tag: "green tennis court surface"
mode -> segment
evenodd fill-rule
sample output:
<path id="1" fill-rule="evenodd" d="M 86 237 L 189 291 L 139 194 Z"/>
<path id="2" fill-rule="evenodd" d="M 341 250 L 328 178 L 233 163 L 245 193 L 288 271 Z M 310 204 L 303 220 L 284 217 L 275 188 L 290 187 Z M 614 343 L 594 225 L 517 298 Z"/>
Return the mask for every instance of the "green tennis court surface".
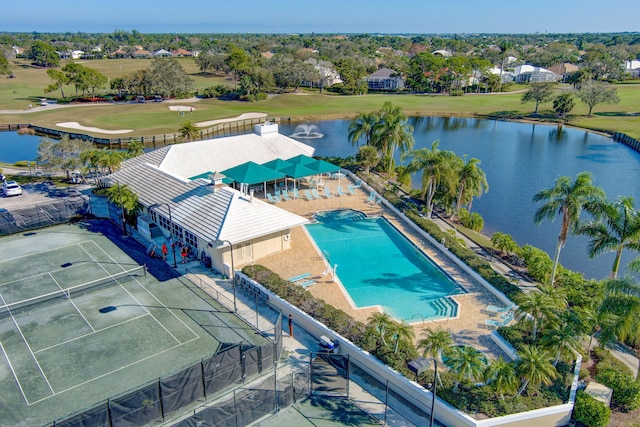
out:
<path id="1" fill-rule="evenodd" d="M 239 343 L 264 344 L 265 338 L 246 330 L 246 324 L 186 281 L 179 278 L 160 282 L 102 234 L 91 232 L 81 225 L 63 225 L 0 239 L 0 397 L 0 425 L 41 425 L 66 416 L 179 370 L 215 353 L 223 343 Z"/>

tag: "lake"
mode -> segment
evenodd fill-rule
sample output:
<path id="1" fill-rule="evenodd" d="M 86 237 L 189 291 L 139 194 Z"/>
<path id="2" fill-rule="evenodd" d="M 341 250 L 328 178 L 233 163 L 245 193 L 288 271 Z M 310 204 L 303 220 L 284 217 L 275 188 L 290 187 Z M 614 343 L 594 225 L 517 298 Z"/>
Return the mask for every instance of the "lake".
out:
<path id="1" fill-rule="evenodd" d="M 608 137 L 578 129 L 564 127 L 560 130 L 554 125 L 531 124 L 470 118 L 412 117 L 409 122 L 414 126 L 415 149 L 430 148 L 433 141 L 440 140 L 439 149 L 453 151 L 458 155 L 478 158 L 487 176 L 490 191 L 474 201 L 472 209 L 484 218 L 484 232 L 489 235 L 496 231 L 508 233 L 521 245 L 529 244 L 542 249 L 553 256 L 561 222 L 559 218 L 535 226 L 533 219 L 535 211 L 540 205 L 532 202 L 533 195 L 542 189 L 551 187 L 557 177 L 564 175 L 574 178 L 580 171 L 590 171 L 595 184 L 603 188 L 610 200 L 622 196 L 633 196 L 640 206 L 640 154 Z M 356 155 L 357 148 L 350 145 L 347 138 L 350 120 L 333 120 L 304 123 L 316 126 L 309 132 L 323 134 L 322 138 L 307 139 L 303 137 L 299 140 L 315 147 L 317 156 L 343 157 Z M 588 278 L 603 278 L 608 276 L 613 260 L 613 252 L 590 260 L 586 253 L 588 238 L 571 235 L 561 253 L 560 262 L 569 269 L 583 273 Z M 280 132 L 286 135 L 300 134 L 299 123 L 280 124 Z M 629 252 L 624 252 L 621 265 L 625 266 L 635 255 Z M 415 189 L 420 187 L 420 177 L 416 176 L 413 181 Z"/>
<path id="2" fill-rule="evenodd" d="M 521 245 L 529 244 L 542 249 L 553 256 L 560 226 L 560 219 L 538 225 L 533 224 L 534 213 L 539 205 L 532 202 L 533 195 L 542 189 L 551 187 L 557 177 L 564 175 L 574 178 L 580 171 L 591 171 L 595 184 L 603 188 L 610 200 L 622 196 L 633 196 L 640 206 L 640 154 L 608 137 L 578 129 L 564 127 L 559 131 L 557 126 L 469 118 L 411 117 L 410 122 L 414 128 L 415 148 L 430 148 L 433 140 L 440 140 L 439 149 L 453 151 L 460 156 L 478 157 L 487 176 L 490 191 L 473 202 L 473 210 L 484 217 L 484 232 L 489 235 L 496 231 L 508 233 Z M 293 136 L 316 149 L 315 155 L 326 157 L 343 157 L 356 155 L 357 148 L 350 145 L 347 139 L 349 120 L 305 122 L 306 129 L 297 128 L 301 123 L 280 123 L 280 133 Z M 613 260 L 613 253 L 606 254 L 592 260 L 586 254 L 588 239 L 580 236 L 570 236 L 559 260 L 566 268 L 583 273 L 587 278 L 603 278 L 608 276 Z M 11 132 L 0 132 L 0 161 L 10 163 L 20 160 L 34 160 L 40 137 L 26 135 L 21 136 Z M 622 262 L 623 267 L 634 257 L 634 253 L 624 252 Z M 414 187 L 419 188 L 419 177 L 414 177 Z"/>

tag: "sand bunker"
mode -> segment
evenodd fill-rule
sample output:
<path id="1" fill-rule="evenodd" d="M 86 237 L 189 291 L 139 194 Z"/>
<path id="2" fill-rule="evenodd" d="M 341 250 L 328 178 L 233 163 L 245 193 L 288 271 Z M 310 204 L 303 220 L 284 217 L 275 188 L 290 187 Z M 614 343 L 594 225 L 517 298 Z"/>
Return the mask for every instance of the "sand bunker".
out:
<path id="1" fill-rule="evenodd" d="M 133 130 L 126 129 L 122 130 L 107 130 L 99 128 L 93 127 L 88 127 L 80 125 L 78 122 L 64 122 L 55 124 L 60 127 L 86 131 L 107 134 L 123 134 L 133 132 Z"/>
<path id="2" fill-rule="evenodd" d="M 240 120 L 249 119 L 262 118 L 268 115 L 265 113 L 259 113 L 253 112 L 251 113 L 244 113 L 234 118 L 220 119 L 202 122 L 196 123 L 196 127 L 206 127 L 215 125 L 220 123 L 237 121 Z"/>
<path id="3" fill-rule="evenodd" d="M 169 106 L 168 108 L 173 111 L 179 111 L 177 112 L 188 111 L 192 111 L 196 110 L 195 108 L 188 106 L 179 105 L 177 106 Z"/>

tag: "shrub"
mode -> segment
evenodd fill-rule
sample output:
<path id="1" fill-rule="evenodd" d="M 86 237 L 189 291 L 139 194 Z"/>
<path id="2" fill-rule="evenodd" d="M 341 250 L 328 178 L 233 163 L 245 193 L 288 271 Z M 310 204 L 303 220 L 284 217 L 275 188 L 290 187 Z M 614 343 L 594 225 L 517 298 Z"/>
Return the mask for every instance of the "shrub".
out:
<path id="1" fill-rule="evenodd" d="M 611 410 L 603 403 L 582 391 L 579 391 L 577 395 L 573 413 L 573 419 L 589 427 L 604 427 L 608 425 L 611 414 Z"/>
<path id="2" fill-rule="evenodd" d="M 481 232 L 484 225 L 484 221 L 481 215 L 475 212 L 470 214 L 464 209 L 460 209 L 460 215 L 462 223 L 465 227 L 477 232 Z"/>
<path id="3" fill-rule="evenodd" d="M 634 410 L 640 407 L 640 384 L 629 375 L 625 373 L 611 368 L 600 370 L 599 368 L 595 380 L 613 389 L 612 403 L 625 411 Z"/>

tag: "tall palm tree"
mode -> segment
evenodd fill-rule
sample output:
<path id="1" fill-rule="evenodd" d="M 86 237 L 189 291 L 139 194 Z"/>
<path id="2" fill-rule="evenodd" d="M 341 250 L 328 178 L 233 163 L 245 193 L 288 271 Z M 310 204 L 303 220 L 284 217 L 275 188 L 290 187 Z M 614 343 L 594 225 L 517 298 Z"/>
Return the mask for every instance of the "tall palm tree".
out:
<path id="1" fill-rule="evenodd" d="M 596 218 L 580 227 L 578 232 L 591 238 L 588 248 L 588 253 L 591 258 L 612 251 L 616 253 L 609 278 L 616 279 L 620 265 L 622 251 L 626 248 L 640 253 L 640 212 L 634 205 L 634 199 L 630 197 L 623 197 L 614 202 L 603 201 L 596 205 Z"/>
<path id="2" fill-rule="evenodd" d="M 141 141 L 137 140 L 134 140 L 129 143 L 127 148 L 127 152 L 126 153 L 128 158 L 136 157 L 140 155 L 144 154 L 144 145 Z"/>
<path id="3" fill-rule="evenodd" d="M 442 352 L 450 348 L 454 342 L 451 333 L 440 328 L 436 330 L 429 328 L 424 329 L 422 334 L 425 338 L 420 339 L 417 344 L 417 348 L 423 350 L 423 356 L 426 357 L 429 355 L 436 359 L 440 358 Z"/>
<path id="4" fill-rule="evenodd" d="M 559 323 L 545 333 L 542 337 L 540 342 L 543 348 L 547 350 L 555 356 L 553 363 L 554 368 L 561 359 L 572 360 L 580 347 L 580 343 L 576 328 L 564 318 Z"/>
<path id="5" fill-rule="evenodd" d="M 472 158 L 467 161 L 466 162 L 458 174 L 458 195 L 456 203 L 456 214 L 465 202 L 467 202 L 469 212 L 470 212 L 474 195 L 478 197 L 487 192 L 489 188 L 485 173 L 479 166 L 480 160 L 476 158 Z"/>
<path id="6" fill-rule="evenodd" d="M 561 249 L 562 249 L 566 242 L 569 232 L 576 230 L 582 209 L 590 211 L 595 203 L 604 198 L 603 190 L 593 185 L 590 172 L 582 172 L 577 175 L 576 180 L 572 183 L 569 177 L 563 176 L 557 178 L 553 187 L 539 191 L 533 198 L 533 202 L 545 202 L 535 213 L 534 220 L 537 225 L 547 218 L 553 220 L 558 213 L 562 218 L 561 228 L 556 247 L 550 282 L 553 286 Z"/>
<path id="7" fill-rule="evenodd" d="M 499 395 L 501 400 L 505 400 L 504 395 L 506 393 L 510 394 L 515 393 L 518 387 L 518 381 L 515 369 L 514 364 L 505 360 L 500 356 L 498 360 L 487 366 L 484 373 L 485 382 L 492 384 L 495 390 Z"/>
<path id="8" fill-rule="evenodd" d="M 480 352 L 472 347 L 468 346 L 458 346 L 450 348 L 447 352 L 447 359 L 445 363 L 451 370 L 454 374 L 456 378 L 456 383 L 453 389 L 454 392 L 457 392 L 459 383 L 467 380 L 480 379 L 485 369 L 487 361 L 485 356 Z"/>
<path id="9" fill-rule="evenodd" d="M 359 141 L 364 138 L 365 145 L 369 145 L 371 140 L 374 129 L 379 120 L 378 114 L 366 112 L 359 112 L 349 126 L 348 133 L 348 139 L 351 144 L 357 146 L 359 145 Z"/>
<path id="10" fill-rule="evenodd" d="M 604 281 L 604 293 L 605 297 L 601 305 L 601 311 L 607 314 L 602 326 L 600 336 L 600 345 L 607 346 L 610 342 L 628 340 L 637 342 L 640 338 L 640 285 L 635 282 L 633 278 L 625 278 L 623 279 L 612 279 Z"/>
<path id="11" fill-rule="evenodd" d="M 411 343 L 415 337 L 415 333 L 413 327 L 404 321 L 400 323 L 394 322 L 393 323 L 390 329 L 390 332 L 395 340 L 394 353 L 397 353 L 399 346 L 399 342 Z"/>
<path id="12" fill-rule="evenodd" d="M 105 150 L 101 150 L 98 159 L 98 164 L 103 170 L 108 171 L 109 174 L 114 173 L 118 169 L 119 169 L 124 159 L 124 152 L 120 151 Z"/>
<path id="13" fill-rule="evenodd" d="M 523 345 L 518 352 L 518 361 L 516 367 L 516 372 L 521 379 L 521 385 L 516 394 L 517 397 L 522 394 L 529 384 L 537 388 L 541 385 L 547 385 L 551 384 L 552 380 L 556 378 L 557 373 L 550 360 L 549 354 L 541 347 L 529 345 Z"/>
<path id="14" fill-rule="evenodd" d="M 197 138 L 199 134 L 199 130 L 197 126 L 191 121 L 185 121 L 179 129 L 180 136 L 182 140 L 187 141 L 192 141 Z"/>
<path id="15" fill-rule="evenodd" d="M 442 188 L 455 189 L 457 182 L 457 177 L 454 158 L 460 160 L 455 154 L 449 151 L 442 151 L 438 149 L 439 141 L 437 140 L 432 143 L 431 149 L 424 148 L 412 151 L 406 155 L 412 159 L 407 166 L 407 170 L 412 173 L 421 172 L 421 196 L 425 201 L 427 217 L 430 218 L 433 210 L 434 199 L 437 189 Z"/>
<path id="16" fill-rule="evenodd" d="M 386 101 L 379 113 L 379 120 L 374 127 L 372 133 L 371 144 L 375 146 L 381 153 L 383 158 L 389 162 L 386 165 L 386 172 L 391 173 L 394 167 L 394 152 L 397 147 L 403 155 L 412 149 L 414 144 L 413 127 L 407 122 L 407 118 L 402 111 L 400 107 L 393 107 L 390 101 Z"/>
<path id="17" fill-rule="evenodd" d="M 514 299 L 518 306 L 518 313 L 524 320 L 532 322 L 532 340 L 536 340 L 538 330 L 545 321 L 553 319 L 565 310 L 567 304 L 566 297 L 560 289 L 554 288 L 550 287 L 541 287 L 539 292 L 535 291 L 518 294 Z"/>
<path id="18" fill-rule="evenodd" d="M 382 312 L 378 312 L 372 314 L 368 319 L 368 325 L 371 326 L 377 330 L 384 346 L 388 345 L 387 344 L 385 338 L 386 333 L 389 329 L 393 327 L 393 320 L 389 314 Z"/>

